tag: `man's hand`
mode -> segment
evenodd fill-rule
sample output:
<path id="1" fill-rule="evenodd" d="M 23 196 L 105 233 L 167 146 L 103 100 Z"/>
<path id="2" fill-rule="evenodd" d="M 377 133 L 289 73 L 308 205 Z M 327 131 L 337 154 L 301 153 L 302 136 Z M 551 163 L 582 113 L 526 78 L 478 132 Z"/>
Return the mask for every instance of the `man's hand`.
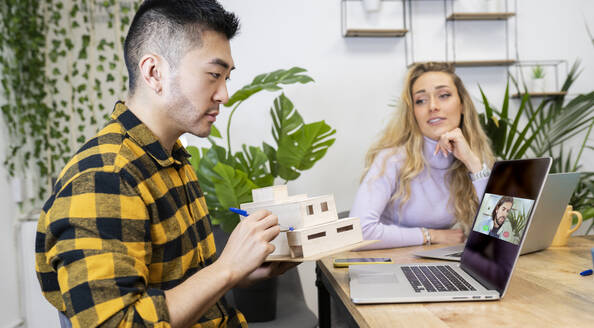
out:
<path id="1" fill-rule="evenodd" d="M 458 244 L 463 242 L 464 238 L 464 232 L 460 229 L 447 229 L 443 230 L 435 229 L 428 229 L 431 236 L 431 243 L 440 244 Z"/>
<path id="2" fill-rule="evenodd" d="M 255 213 L 242 220 L 235 229 L 228 240 L 227 244 L 218 260 L 195 273 L 178 286 L 165 291 L 166 299 L 172 327 L 188 327 L 193 324 L 231 288 L 244 279 L 252 272 L 261 272 L 265 276 L 277 272 L 271 268 L 267 270 L 257 270 L 268 255 L 274 251 L 274 246 L 268 243 L 279 234 L 278 218 L 267 211 L 262 210 Z"/>
<path id="3" fill-rule="evenodd" d="M 248 287 L 253 284 L 261 280 L 270 278 L 281 275 L 290 269 L 295 267 L 301 263 L 297 262 L 265 262 L 259 267 L 239 282 L 237 286 L 243 288 Z"/>
<path id="4" fill-rule="evenodd" d="M 258 268 L 270 253 L 274 252 L 274 245 L 270 244 L 270 241 L 280 234 L 280 228 L 278 224 L 278 217 L 265 210 L 261 210 L 254 213 L 242 220 L 233 231 L 220 257 L 215 263 L 223 268 L 231 274 L 230 279 L 231 284 L 234 285 L 245 278 L 249 274 Z"/>
<path id="5" fill-rule="evenodd" d="M 446 157 L 448 153 L 453 153 L 454 156 L 463 163 L 471 173 L 477 173 L 482 169 L 482 165 L 481 161 L 471 150 L 460 128 L 456 128 L 443 134 L 440 138 L 436 147 L 434 154 L 442 152 Z"/>
<path id="6" fill-rule="evenodd" d="M 257 269 L 263 262 L 265 258 L 275 250 L 274 245 L 268 243 L 279 234 L 280 229 L 277 216 L 272 214 L 268 211 L 260 210 L 243 219 L 236 227 L 231 234 L 225 247 L 218 260 L 215 262 L 217 266 L 224 268 L 225 271 L 230 273 L 230 284 L 235 285 Z"/>

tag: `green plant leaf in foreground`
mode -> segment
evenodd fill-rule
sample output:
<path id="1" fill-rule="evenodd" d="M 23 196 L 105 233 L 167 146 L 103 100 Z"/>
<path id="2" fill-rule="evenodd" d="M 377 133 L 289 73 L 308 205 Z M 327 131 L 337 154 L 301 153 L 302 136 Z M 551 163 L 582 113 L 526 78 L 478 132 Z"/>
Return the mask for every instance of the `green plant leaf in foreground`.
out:
<path id="1" fill-rule="evenodd" d="M 217 177 L 212 178 L 216 195 L 224 211 L 232 206 L 238 208 L 241 203 L 251 202 L 252 200 L 251 190 L 257 187 L 247 176 L 245 173 L 220 162 L 214 166 L 213 171 L 217 173 Z M 220 222 L 224 231 L 231 232 L 240 220 L 235 214 L 235 220 L 225 220 Z"/>
<path id="2" fill-rule="evenodd" d="M 269 109 L 273 120 L 273 124 L 272 133 L 275 141 L 278 143 L 281 136 L 290 135 L 303 126 L 304 122 L 301 116 L 295 108 L 292 102 L 283 93 L 275 99 L 273 104 L 273 108 Z"/>
<path id="3" fill-rule="evenodd" d="M 291 135 L 281 136 L 279 142 L 279 149 L 277 153 L 277 159 L 280 166 L 291 169 L 304 170 L 310 169 L 315 163 L 324 156 L 328 148 L 334 143 L 335 138 L 328 138 L 337 132 L 323 121 L 306 124 L 299 130 Z M 282 178 L 286 178 L 281 175 Z"/>
<path id="4" fill-rule="evenodd" d="M 312 78 L 304 74 L 299 74 L 306 71 L 305 69 L 298 67 L 292 67 L 291 69 L 287 70 L 280 69 L 272 72 L 256 76 L 252 82 L 234 93 L 225 105 L 227 107 L 233 106 L 236 102 L 245 100 L 254 94 L 262 90 L 277 91 L 281 89 L 280 84 L 289 85 L 287 84 L 301 83 L 303 84 L 315 81 Z"/>
<path id="5" fill-rule="evenodd" d="M 243 152 L 237 152 L 235 155 L 235 159 L 239 167 L 242 171 L 247 173 L 248 178 L 256 184 L 258 188 L 270 186 L 273 184 L 274 177 L 268 171 L 266 164 L 268 161 L 267 155 L 260 148 L 252 146 L 248 148 L 246 145 L 242 145 Z"/>

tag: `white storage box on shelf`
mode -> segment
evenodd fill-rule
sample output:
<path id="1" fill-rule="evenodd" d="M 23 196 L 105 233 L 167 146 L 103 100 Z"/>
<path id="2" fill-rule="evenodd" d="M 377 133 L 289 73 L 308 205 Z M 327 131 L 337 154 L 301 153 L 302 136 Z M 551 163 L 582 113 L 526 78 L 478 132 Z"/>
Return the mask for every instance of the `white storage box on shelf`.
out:
<path id="1" fill-rule="evenodd" d="M 299 234 L 325 233 L 324 238 L 310 238 L 301 249 L 305 249 L 298 256 L 296 251 L 291 251 L 287 237 L 287 232 L 281 232 L 272 242 L 276 250 L 269 256 L 267 260 L 286 258 L 304 257 L 304 254 L 322 253 L 348 245 L 357 243 L 362 241 L 362 235 L 358 218 L 350 218 L 349 223 L 343 224 L 344 220 L 338 220 L 335 202 L 333 194 L 314 197 L 309 197 L 305 194 L 288 196 L 286 185 L 277 185 L 269 187 L 251 190 L 255 202 L 240 204 L 240 208 L 250 214 L 263 208 L 278 216 L 279 225 L 284 228 L 292 227 L 296 233 L 294 246 L 298 247 L 297 240 L 301 240 Z M 342 235 L 333 230 L 343 226 L 351 226 L 352 230 L 344 230 Z M 345 240 L 338 240 L 340 238 Z"/>
<path id="2" fill-rule="evenodd" d="M 287 237 L 291 255 L 292 258 L 307 257 L 337 249 L 350 245 L 362 242 L 362 233 L 359 218 L 346 218 L 323 224 L 287 232 Z"/>

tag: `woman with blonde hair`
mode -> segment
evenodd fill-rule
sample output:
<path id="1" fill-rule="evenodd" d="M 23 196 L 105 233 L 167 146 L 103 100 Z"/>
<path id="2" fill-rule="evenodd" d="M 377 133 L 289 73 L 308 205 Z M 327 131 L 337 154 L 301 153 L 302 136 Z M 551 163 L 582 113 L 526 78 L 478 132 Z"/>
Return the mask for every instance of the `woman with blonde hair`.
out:
<path id="1" fill-rule="evenodd" d="M 478 207 L 478 198 L 482 197 L 494 158 L 487 138 L 480 125 L 477 112 L 468 93 L 461 80 L 455 73 L 452 65 L 441 63 L 416 64 L 409 70 L 396 114 L 389 122 L 378 141 L 374 143 L 366 155 L 364 176 L 355 198 L 350 215 L 361 219 L 364 238 L 381 240 L 368 248 L 387 248 L 436 243 L 461 243 L 470 228 Z"/>

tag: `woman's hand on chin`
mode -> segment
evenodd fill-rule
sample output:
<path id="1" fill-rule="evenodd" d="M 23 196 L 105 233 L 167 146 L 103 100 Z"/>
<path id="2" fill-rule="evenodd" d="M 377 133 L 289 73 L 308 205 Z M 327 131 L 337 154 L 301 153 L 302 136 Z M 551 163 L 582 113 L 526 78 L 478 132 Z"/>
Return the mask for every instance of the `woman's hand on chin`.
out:
<path id="1" fill-rule="evenodd" d="M 482 161 L 473 153 L 460 128 L 456 128 L 441 135 L 436 146 L 434 154 L 441 152 L 446 156 L 451 153 L 466 166 L 471 173 L 478 173 L 482 168 Z"/>

